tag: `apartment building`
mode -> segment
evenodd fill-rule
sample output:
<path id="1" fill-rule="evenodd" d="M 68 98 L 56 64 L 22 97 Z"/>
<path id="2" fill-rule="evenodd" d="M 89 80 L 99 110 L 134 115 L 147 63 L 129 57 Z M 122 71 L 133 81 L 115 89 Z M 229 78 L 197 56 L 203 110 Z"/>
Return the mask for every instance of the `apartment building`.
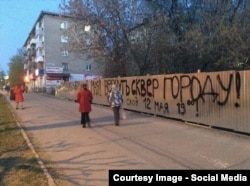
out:
<path id="1" fill-rule="evenodd" d="M 59 85 L 63 82 L 68 81 L 78 81 L 95 78 L 98 78 L 102 76 L 102 67 L 97 63 L 95 58 L 89 56 L 87 53 L 81 56 L 86 56 L 80 58 L 73 54 L 71 54 L 67 48 L 68 37 L 64 34 L 66 30 L 70 24 L 71 19 L 69 17 L 60 15 L 60 14 L 42 11 L 38 17 L 25 42 L 23 46 L 25 50 L 25 61 L 24 66 L 25 76 L 25 82 L 30 91 L 45 91 Z"/>

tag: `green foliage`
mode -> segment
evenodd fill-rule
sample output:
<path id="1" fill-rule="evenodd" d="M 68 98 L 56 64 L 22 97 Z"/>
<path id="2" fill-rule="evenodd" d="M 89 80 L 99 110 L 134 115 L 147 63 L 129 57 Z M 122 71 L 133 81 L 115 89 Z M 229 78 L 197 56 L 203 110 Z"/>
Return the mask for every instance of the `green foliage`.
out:
<path id="1" fill-rule="evenodd" d="M 5 73 L 2 69 L 0 72 L 0 88 L 1 90 L 3 86 L 7 84 L 7 82 L 4 77 L 5 77 Z"/>
<path id="2" fill-rule="evenodd" d="M 24 66 L 24 59 L 22 55 L 17 55 L 13 56 L 10 60 L 9 65 L 9 78 L 10 86 L 13 86 L 17 84 L 23 84 L 24 80 L 23 78 L 24 78 L 23 70 Z"/>

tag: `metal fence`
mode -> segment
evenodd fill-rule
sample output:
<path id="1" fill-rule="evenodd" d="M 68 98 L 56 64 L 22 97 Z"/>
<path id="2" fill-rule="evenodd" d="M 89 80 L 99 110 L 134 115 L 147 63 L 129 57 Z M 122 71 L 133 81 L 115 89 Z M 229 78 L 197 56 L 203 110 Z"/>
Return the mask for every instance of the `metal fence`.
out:
<path id="1" fill-rule="evenodd" d="M 97 79 L 85 81 L 92 92 L 94 97 L 93 103 L 104 105 L 108 105 L 107 98 L 108 93 L 111 89 L 112 84 L 117 84 L 123 94 L 124 102 L 123 108 L 127 109 L 169 118 L 179 119 L 185 121 L 217 127 L 223 128 L 245 133 L 250 133 L 250 71 L 220 71 L 220 72 L 181 74 L 155 75 L 128 77 L 109 78 Z M 56 88 L 56 96 L 75 100 L 79 85 L 83 82 L 68 82 Z"/>

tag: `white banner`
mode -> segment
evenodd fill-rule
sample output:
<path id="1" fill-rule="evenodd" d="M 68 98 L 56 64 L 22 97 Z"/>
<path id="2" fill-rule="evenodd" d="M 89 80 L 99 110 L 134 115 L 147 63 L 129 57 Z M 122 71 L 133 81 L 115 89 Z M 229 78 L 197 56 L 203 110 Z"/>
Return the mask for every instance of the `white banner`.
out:
<path id="1" fill-rule="evenodd" d="M 63 73 L 63 67 L 46 67 L 46 73 Z"/>
<path id="2" fill-rule="evenodd" d="M 60 80 L 46 80 L 46 86 L 56 86 L 60 85 L 62 81 Z"/>

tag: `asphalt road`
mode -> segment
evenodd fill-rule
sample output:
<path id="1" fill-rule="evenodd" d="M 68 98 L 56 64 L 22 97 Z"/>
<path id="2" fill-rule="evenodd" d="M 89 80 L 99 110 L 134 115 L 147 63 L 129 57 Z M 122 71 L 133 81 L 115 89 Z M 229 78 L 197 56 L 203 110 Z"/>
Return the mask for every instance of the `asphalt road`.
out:
<path id="1" fill-rule="evenodd" d="M 40 93 L 25 93 L 24 110 L 15 110 L 15 102 L 10 101 L 11 105 L 16 116 L 48 170 L 55 170 L 53 174 L 58 174 L 64 181 L 64 185 L 75 186 L 108 186 L 108 175 L 110 169 L 138 169 L 142 170 L 149 169 L 168 169 L 187 170 L 214 169 L 218 170 L 243 169 L 250 169 L 250 137 L 246 135 L 237 134 L 215 129 L 186 124 L 182 122 L 168 119 L 158 118 L 143 114 L 130 112 L 126 112 L 127 119 L 121 121 L 120 126 L 115 126 L 113 120 L 113 115 L 110 108 L 97 105 L 92 105 L 92 112 L 90 113 L 92 128 L 82 128 L 80 124 L 80 114 L 78 111 L 78 104 L 72 101 L 60 99 Z"/>

